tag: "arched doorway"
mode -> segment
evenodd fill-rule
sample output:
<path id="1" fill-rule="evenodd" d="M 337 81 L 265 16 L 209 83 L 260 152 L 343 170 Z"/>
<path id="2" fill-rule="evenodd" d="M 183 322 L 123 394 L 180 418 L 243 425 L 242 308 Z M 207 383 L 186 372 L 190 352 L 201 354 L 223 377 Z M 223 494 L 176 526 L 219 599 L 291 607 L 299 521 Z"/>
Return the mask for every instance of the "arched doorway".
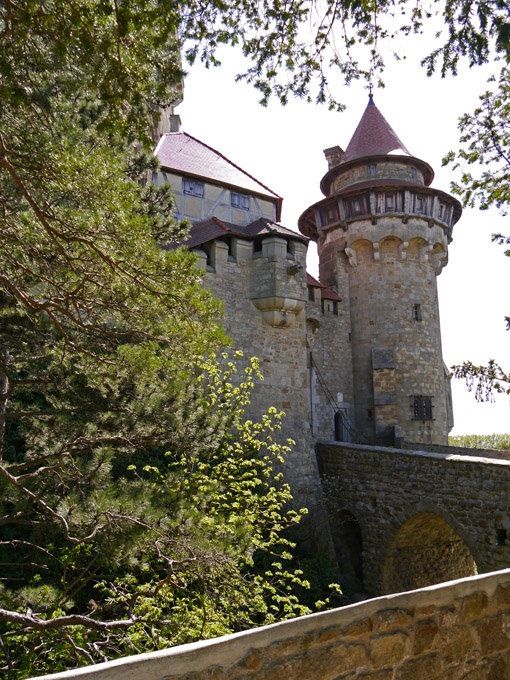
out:
<path id="1" fill-rule="evenodd" d="M 408 519 L 395 534 L 389 544 L 384 567 L 383 586 L 385 594 L 416 589 L 443 582 L 476 574 L 476 565 L 472 554 L 461 538 L 447 522 L 433 512 L 422 512 Z"/>
<path id="2" fill-rule="evenodd" d="M 333 540 L 340 576 L 340 582 L 343 594 L 348 601 L 353 601 L 359 599 L 360 594 L 364 593 L 363 578 L 362 553 L 362 536 L 360 527 L 354 515 L 346 509 L 335 512 L 334 523 L 332 527 Z"/>
<path id="3" fill-rule="evenodd" d="M 334 437 L 335 441 L 343 442 L 348 440 L 346 436 L 346 429 L 344 425 L 344 418 L 342 414 L 338 411 L 336 411 L 334 417 Z"/>

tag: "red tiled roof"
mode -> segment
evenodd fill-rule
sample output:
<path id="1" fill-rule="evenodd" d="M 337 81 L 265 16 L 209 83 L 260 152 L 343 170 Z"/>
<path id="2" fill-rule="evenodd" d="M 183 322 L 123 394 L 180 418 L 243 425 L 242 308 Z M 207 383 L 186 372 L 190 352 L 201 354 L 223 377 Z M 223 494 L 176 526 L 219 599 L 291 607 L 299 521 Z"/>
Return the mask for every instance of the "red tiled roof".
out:
<path id="1" fill-rule="evenodd" d="M 342 163 L 355 159 L 377 155 L 398 155 L 411 156 L 411 155 L 374 103 L 371 96 L 369 102 L 349 144 L 342 158 Z"/>
<path id="2" fill-rule="evenodd" d="M 329 289 L 323 284 L 321 283 L 307 272 L 307 286 L 318 287 L 321 289 L 321 298 L 329 299 L 336 301 L 341 301 L 342 299 L 337 293 Z"/>
<path id="3" fill-rule="evenodd" d="M 309 286 L 323 288 L 325 289 L 326 287 L 325 285 L 321 283 L 307 272 L 307 285 Z"/>
<path id="4" fill-rule="evenodd" d="M 225 235 L 226 233 L 250 239 L 262 235 L 278 235 L 286 237 L 290 237 L 299 241 L 308 242 L 308 238 L 302 235 L 264 218 L 260 218 L 244 227 L 223 221 L 216 217 L 199 222 L 194 223 L 190 230 L 190 236 L 184 244 L 190 248 L 195 248 L 202 244 Z"/>
<path id="5" fill-rule="evenodd" d="M 154 152 L 158 158 L 162 168 L 228 185 L 237 188 L 277 200 L 281 209 L 281 197 L 228 159 L 222 154 L 199 140 L 184 132 L 165 133 L 161 138 Z"/>
<path id="6" fill-rule="evenodd" d="M 321 190 L 325 196 L 329 196 L 333 179 L 341 174 L 346 164 L 355 163 L 369 157 L 375 162 L 385 157 L 400 158 L 409 158 L 413 164 L 418 164 L 423 172 L 424 182 L 426 186 L 430 185 L 434 177 L 434 172 L 429 164 L 415 157 L 410 153 L 373 102 L 372 96 L 370 96 L 369 102 L 357 127 L 339 163 L 329 169 L 321 181 L 320 186 Z"/>
<path id="7" fill-rule="evenodd" d="M 321 297 L 323 298 L 332 300 L 337 301 L 341 301 L 342 299 L 336 292 L 329 289 L 326 289 L 321 291 Z"/>

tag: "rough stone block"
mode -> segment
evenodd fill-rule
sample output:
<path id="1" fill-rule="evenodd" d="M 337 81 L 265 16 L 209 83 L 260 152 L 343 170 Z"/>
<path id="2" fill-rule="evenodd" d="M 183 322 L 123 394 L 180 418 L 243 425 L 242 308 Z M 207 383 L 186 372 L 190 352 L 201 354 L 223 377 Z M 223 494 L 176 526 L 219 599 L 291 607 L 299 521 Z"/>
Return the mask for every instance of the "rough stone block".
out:
<path id="1" fill-rule="evenodd" d="M 372 620 L 370 618 L 366 618 L 355 622 L 344 628 L 341 632 L 342 636 L 351 637 L 358 637 L 368 633 L 372 632 L 373 628 Z"/>
<path id="2" fill-rule="evenodd" d="M 494 598 L 498 609 L 505 608 L 510 608 L 510 584 L 499 584 L 496 590 Z"/>
<path id="3" fill-rule="evenodd" d="M 508 649 L 509 643 L 509 639 L 504 630 L 504 622 L 502 616 L 498 616 L 479 622 L 476 626 L 476 630 L 480 639 L 481 652 L 484 655 L 501 650 Z"/>
<path id="4" fill-rule="evenodd" d="M 372 365 L 374 370 L 383 369 L 395 369 L 395 362 L 394 353 L 392 349 L 372 349 Z"/>
<path id="5" fill-rule="evenodd" d="M 407 612 L 402 609 L 390 609 L 377 613 L 373 618 L 376 630 L 380 633 L 397 628 L 405 628 L 411 624 L 412 620 L 412 616 Z"/>
<path id="6" fill-rule="evenodd" d="M 394 666 L 398 663 L 405 657 L 408 645 L 408 636 L 403 633 L 397 632 L 383 635 L 372 639 L 370 643 L 370 656 L 372 663 L 375 668 Z"/>
<path id="7" fill-rule="evenodd" d="M 260 668 L 262 657 L 261 650 L 255 649 L 250 651 L 246 657 L 239 663 L 239 667 L 244 668 L 248 670 L 256 670 Z"/>
<path id="8" fill-rule="evenodd" d="M 477 592 L 464 598 L 461 605 L 460 610 L 459 620 L 463 622 L 477 619 L 481 617 L 487 608 L 488 604 L 488 598 L 485 592 Z"/>
<path id="9" fill-rule="evenodd" d="M 341 631 L 337 627 L 332 627 L 321 632 L 318 636 L 317 640 L 317 644 L 331 643 L 331 641 L 335 641 L 341 639 L 343 636 Z"/>
<path id="10" fill-rule="evenodd" d="M 437 638 L 438 634 L 438 627 L 434 621 L 428 621 L 418 625 L 415 631 L 413 643 L 413 655 L 417 656 L 432 649 Z"/>
<path id="11" fill-rule="evenodd" d="M 432 617 L 435 613 L 437 609 L 434 605 L 430 605 L 428 606 L 422 607 L 416 610 L 416 617 L 419 618 Z"/>
<path id="12" fill-rule="evenodd" d="M 439 653 L 405 661 L 395 673 L 395 680 L 439 680 L 441 671 L 441 662 Z"/>
<path id="13" fill-rule="evenodd" d="M 356 670 L 366 668 L 367 664 L 367 655 L 363 645 L 337 645 L 329 648 L 322 647 L 318 650 L 312 649 L 307 653 L 297 655 L 280 663 L 276 663 L 269 670 L 266 666 L 255 674 L 256 680 L 271 680 L 293 678 L 307 679 L 318 678 L 322 680 L 335 680 Z M 232 680 L 237 680 L 234 675 Z"/>
<path id="14" fill-rule="evenodd" d="M 470 630 L 467 627 L 454 629 L 451 631 L 448 637 L 443 643 L 441 648 L 442 652 L 443 660 L 445 664 L 460 663 L 473 656 L 477 651 L 477 647 L 474 643 Z"/>

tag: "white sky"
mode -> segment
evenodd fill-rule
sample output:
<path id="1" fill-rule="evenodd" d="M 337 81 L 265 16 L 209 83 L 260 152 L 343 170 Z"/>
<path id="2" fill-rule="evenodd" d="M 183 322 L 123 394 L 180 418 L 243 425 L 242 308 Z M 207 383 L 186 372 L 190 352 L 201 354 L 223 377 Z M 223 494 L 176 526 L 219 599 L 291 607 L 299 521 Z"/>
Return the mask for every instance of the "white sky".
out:
<path id="1" fill-rule="evenodd" d="M 282 225 L 297 230 L 297 218 L 307 207 L 322 197 L 318 184 L 328 168 L 322 150 L 337 144 L 345 149 L 368 102 L 367 90 L 362 82 L 341 88 L 340 93 L 348 107 L 344 113 L 328 112 L 325 107 L 294 100 L 285 107 L 274 101 L 265 109 L 258 104 L 259 94 L 250 86 L 233 82 L 241 60 L 233 50 L 222 52 L 222 67 L 206 70 L 200 65 L 192 66 L 185 82 L 184 101 L 177 110 L 182 120 L 182 129 L 213 147 L 283 197 Z M 510 333 L 505 330 L 504 316 L 510 314 L 510 259 L 504 256 L 502 247 L 491 243 L 492 232 L 510 233 L 509 218 L 501 217 L 497 211 L 466 210 L 455 228 L 449 251 L 449 264 L 438 279 L 444 358 L 448 366 L 468 359 L 481 365 L 493 357 L 510 371 Z M 452 175 L 450 170 L 441 168 L 441 160 L 447 151 L 458 148 L 457 121 L 461 114 L 475 109 L 479 94 L 486 89 L 487 69 L 466 70 L 455 78 L 427 77 L 419 62 L 406 60 L 394 64 L 384 75 L 386 88 L 373 91 L 375 103 L 411 153 L 429 163 L 437 173 L 432 186 L 448 191 Z M 479 404 L 461 381 L 453 380 L 455 424 L 452 434 L 510 432 L 510 398 L 503 396 L 489 404 Z M 309 271 L 317 276 L 317 262 L 312 243 L 309 256 Z"/>

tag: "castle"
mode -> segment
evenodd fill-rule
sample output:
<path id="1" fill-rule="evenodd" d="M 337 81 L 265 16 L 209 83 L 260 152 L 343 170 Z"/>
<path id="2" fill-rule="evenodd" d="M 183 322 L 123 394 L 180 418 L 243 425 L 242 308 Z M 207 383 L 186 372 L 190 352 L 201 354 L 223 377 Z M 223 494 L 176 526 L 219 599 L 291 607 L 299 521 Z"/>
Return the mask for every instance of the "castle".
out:
<path id="1" fill-rule="evenodd" d="M 298 443 L 287 463 L 287 478 L 299 503 L 312 507 L 320 495 L 314 445 L 319 441 L 339 441 L 400 447 L 410 442 L 444 446 L 453 423 L 450 383 L 442 358 L 436 278 L 447 262 L 452 229 L 462 213 L 458 200 L 430 186 L 434 175 L 431 165 L 411 155 L 371 98 L 345 151 L 336 145 L 326 150 L 327 171 L 319 184 L 325 198 L 304 210 L 299 220 L 300 234 L 279 224 L 283 199 L 210 146 L 177 129 L 162 135 L 155 151 L 162 169 L 153 176 L 154 183 L 170 182 L 177 200 L 177 217 L 193 222 L 187 246 L 198 254 L 211 292 L 225 302 L 224 328 L 236 347 L 259 358 L 264 379 L 253 395 L 250 416 L 257 417 L 271 405 L 286 412 L 283 435 Z M 310 238 L 318 244 L 320 281 L 306 273 L 305 257 Z"/>
<path id="2" fill-rule="evenodd" d="M 255 391 L 251 410 L 256 417 L 272 405 L 286 410 L 285 434 L 298 442 L 285 469 L 297 500 L 309 506 L 320 499 L 318 461 L 325 495 L 330 498 L 329 527 L 343 576 L 363 572 L 369 592 L 397 594 L 232 635 L 98 665 L 73 672 L 73 677 L 152 679 L 186 680 L 227 677 L 233 680 L 287 678 L 385 678 L 397 680 L 428 678 L 509 678 L 510 668 L 510 569 L 510 515 L 510 453 L 446 447 L 452 416 L 449 382 L 442 361 L 435 279 L 447 261 L 447 247 L 462 207 L 453 197 L 429 187 L 434 173 L 428 164 L 409 153 L 371 100 L 345 152 L 337 146 L 325 150 L 329 168 L 320 185 L 326 198 L 305 210 L 298 222 L 302 236 L 280 225 L 281 198 L 209 146 L 178 130 L 163 135 L 157 148 L 162 170 L 153 176 L 155 182 L 171 182 L 177 199 L 178 215 L 194 222 L 188 245 L 198 254 L 208 287 L 226 303 L 224 325 L 237 346 L 260 357 L 265 380 Z M 308 239 L 318 242 L 321 282 L 304 272 Z M 419 450 L 396 450 L 415 442 Z"/>

